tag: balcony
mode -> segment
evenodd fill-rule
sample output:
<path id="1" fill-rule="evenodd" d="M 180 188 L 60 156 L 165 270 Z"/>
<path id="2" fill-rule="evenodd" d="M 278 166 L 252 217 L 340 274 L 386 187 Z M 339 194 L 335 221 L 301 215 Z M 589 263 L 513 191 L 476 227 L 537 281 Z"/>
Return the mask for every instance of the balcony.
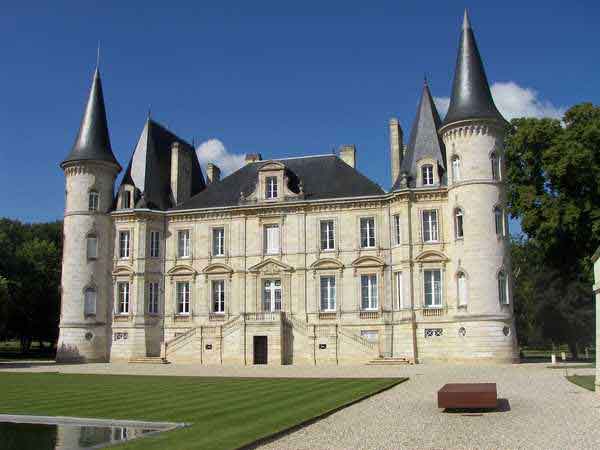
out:
<path id="1" fill-rule="evenodd" d="M 420 311 L 420 315 L 423 317 L 441 317 L 446 315 L 447 311 L 445 307 L 425 307 L 418 311 Z"/>
<path id="2" fill-rule="evenodd" d="M 282 312 L 280 311 L 264 311 L 262 312 L 258 312 L 244 313 L 244 320 L 248 322 L 276 322 L 281 320 Z"/>
<path id="3" fill-rule="evenodd" d="M 359 318 L 362 319 L 374 320 L 378 320 L 380 316 L 380 312 L 378 311 L 367 311 L 363 310 L 359 312 Z"/>
<path id="4" fill-rule="evenodd" d="M 319 320 L 333 320 L 337 319 L 337 312 L 333 311 L 329 312 L 325 311 L 321 312 L 319 312 Z"/>

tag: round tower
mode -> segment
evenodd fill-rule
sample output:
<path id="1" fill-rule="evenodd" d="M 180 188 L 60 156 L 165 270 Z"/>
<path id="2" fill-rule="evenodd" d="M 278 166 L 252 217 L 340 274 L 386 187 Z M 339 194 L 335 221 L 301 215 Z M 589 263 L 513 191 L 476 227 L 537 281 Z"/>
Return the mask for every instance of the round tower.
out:
<path id="1" fill-rule="evenodd" d="M 113 205 L 114 181 L 121 168 L 113 154 L 110 142 L 99 70 L 95 70 L 92 85 L 78 135 L 70 153 L 60 166 L 64 171 L 66 182 L 63 234 L 64 241 L 62 265 L 60 329 L 56 361 L 108 361 L 111 341 L 110 330 L 113 297 L 111 272 L 114 240 L 112 222 L 109 213 Z"/>
<path id="2" fill-rule="evenodd" d="M 452 93 L 448 112 L 439 131 L 446 147 L 448 191 L 447 223 L 452 224 L 450 276 L 457 309 L 457 358 L 469 360 L 478 359 L 506 362 L 517 360 L 517 345 L 513 314 L 510 253 L 503 165 L 503 146 L 505 121 L 494 104 L 482 62 L 466 10 L 465 12 Z"/>

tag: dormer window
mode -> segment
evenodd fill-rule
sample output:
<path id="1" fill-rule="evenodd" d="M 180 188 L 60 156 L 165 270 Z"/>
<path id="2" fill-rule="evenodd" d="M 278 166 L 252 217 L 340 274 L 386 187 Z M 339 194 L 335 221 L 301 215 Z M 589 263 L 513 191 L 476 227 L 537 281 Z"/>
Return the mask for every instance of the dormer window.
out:
<path id="1" fill-rule="evenodd" d="M 92 190 L 89 192 L 88 201 L 88 210 L 91 211 L 98 211 L 99 207 L 99 194 L 96 190 Z"/>
<path id="2" fill-rule="evenodd" d="M 274 199 L 278 197 L 278 192 L 277 177 L 271 176 L 265 178 L 265 198 L 268 199 Z"/>
<path id="3" fill-rule="evenodd" d="M 433 165 L 428 164 L 423 166 L 422 166 L 421 170 L 422 174 L 422 182 L 423 186 L 432 186 L 434 183 L 434 178 Z"/>
<path id="4" fill-rule="evenodd" d="M 131 192 L 129 191 L 123 191 L 121 195 L 121 205 L 122 209 L 127 209 L 131 208 Z"/>

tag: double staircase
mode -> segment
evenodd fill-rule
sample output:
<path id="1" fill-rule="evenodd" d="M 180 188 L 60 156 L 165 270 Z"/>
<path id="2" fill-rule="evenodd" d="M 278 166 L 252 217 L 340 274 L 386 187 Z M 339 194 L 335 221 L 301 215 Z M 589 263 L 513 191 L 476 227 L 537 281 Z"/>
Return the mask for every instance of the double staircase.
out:
<path id="1" fill-rule="evenodd" d="M 134 357 L 129 360 L 129 363 L 144 364 L 169 364 L 169 363 L 166 358 L 162 357 L 154 357 L 147 356 L 143 357 Z"/>

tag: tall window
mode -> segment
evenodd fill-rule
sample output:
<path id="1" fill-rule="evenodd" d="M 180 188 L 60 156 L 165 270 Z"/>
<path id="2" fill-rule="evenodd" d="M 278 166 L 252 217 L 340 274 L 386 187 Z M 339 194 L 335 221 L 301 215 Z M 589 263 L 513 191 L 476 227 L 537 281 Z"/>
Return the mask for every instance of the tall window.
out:
<path id="1" fill-rule="evenodd" d="M 122 200 L 122 206 L 121 204 L 122 209 L 129 209 L 131 206 L 131 192 L 129 191 L 123 191 L 121 196 Z"/>
<path id="2" fill-rule="evenodd" d="M 425 307 L 442 307 L 442 295 L 441 276 L 441 272 L 438 268 L 433 270 L 424 270 L 424 285 Z"/>
<path id="3" fill-rule="evenodd" d="M 149 282 L 148 285 L 148 305 L 147 310 L 149 314 L 158 314 L 159 310 L 159 282 Z"/>
<path id="4" fill-rule="evenodd" d="M 422 182 L 424 186 L 427 186 L 435 184 L 434 183 L 433 166 L 428 164 L 429 165 L 426 165 L 422 166 L 421 170 L 422 174 Z"/>
<path id="5" fill-rule="evenodd" d="M 396 272 L 395 274 L 396 288 L 396 304 L 398 309 L 403 309 L 407 306 L 404 303 L 403 289 L 402 284 L 402 272 Z"/>
<path id="6" fill-rule="evenodd" d="M 213 313 L 225 313 L 225 280 L 212 280 L 212 297 Z"/>
<path id="7" fill-rule="evenodd" d="M 500 158 L 498 154 L 494 152 L 490 156 L 491 169 L 492 175 L 492 179 L 495 180 L 500 180 L 501 178 L 501 162 Z"/>
<path id="8" fill-rule="evenodd" d="M 373 217 L 368 217 L 366 218 L 361 218 L 360 221 L 361 247 L 364 248 L 375 248 L 375 221 Z"/>
<path id="9" fill-rule="evenodd" d="M 500 304 L 506 305 L 509 304 L 508 289 L 507 277 L 504 271 L 501 271 L 498 275 L 498 291 Z"/>
<path id="10" fill-rule="evenodd" d="M 184 282 L 177 282 L 176 287 L 177 313 L 180 314 L 190 314 L 190 283 L 186 281 Z"/>
<path id="11" fill-rule="evenodd" d="M 461 166 L 461 162 L 459 157 L 458 156 L 454 156 L 452 160 L 452 176 L 453 182 L 457 182 L 460 181 L 461 177 L 461 170 L 460 172 Z"/>
<path id="12" fill-rule="evenodd" d="M 120 231 L 119 234 L 119 257 L 122 258 L 129 258 L 130 254 L 130 232 L 128 231 Z"/>
<path id="13" fill-rule="evenodd" d="M 212 252 L 213 256 L 223 256 L 225 253 L 224 245 L 225 243 L 225 233 L 224 228 L 212 228 Z"/>
<path id="14" fill-rule="evenodd" d="M 86 239 L 87 258 L 90 259 L 96 259 L 98 256 L 98 243 L 97 236 L 93 235 L 88 235 Z"/>
<path id="15" fill-rule="evenodd" d="M 85 289 L 84 294 L 84 315 L 87 316 L 96 314 L 96 290 L 92 287 Z"/>
<path id="16" fill-rule="evenodd" d="M 160 253 L 160 232 L 158 231 L 151 231 L 150 236 L 150 257 L 156 258 L 159 257 Z"/>
<path id="17" fill-rule="evenodd" d="M 179 230 L 178 233 L 178 257 L 183 258 L 190 257 L 191 249 L 190 230 Z"/>
<path id="18" fill-rule="evenodd" d="M 394 232 L 395 244 L 400 246 L 401 242 L 401 223 L 400 216 L 401 215 L 397 214 L 393 216 L 394 228 Z"/>
<path id="19" fill-rule="evenodd" d="M 277 198 L 278 194 L 277 177 L 266 177 L 265 180 L 265 198 L 268 199 L 272 199 Z"/>
<path id="20" fill-rule="evenodd" d="M 331 220 L 320 221 L 320 230 L 321 250 L 334 250 L 335 246 L 334 221 Z"/>
<path id="21" fill-rule="evenodd" d="M 467 306 L 467 294 L 466 275 L 462 272 L 457 273 L 457 288 L 458 306 L 463 307 Z"/>
<path id="22" fill-rule="evenodd" d="M 264 250 L 266 254 L 278 254 L 280 251 L 280 232 L 279 225 L 274 224 L 272 225 L 266 225 L 264 228 Z"/>
<path id="23" fill-rule="evenodd" d="M 119 282 L 117 285 L 118 294 L 118 298 L 117 313 L 120 314 L 128 314 L 129 312 L 130 288 L 130 284 L 127 282 Z"/>
<path id="24" fill-rule="evenodd" d="M 373 274 L 369 274 L 365 275 L 361 275 L 361 308 L 364 310 L 373 310 L 378 308 L 377 276 Z"/>
<path id="25" fill-rule="evenodd" d="M 92 190 L 89 192 L 88 203 L 88 210 L 91 211 L 98 211 L 99 207 L 99 194 L 96 190 Z"/>
<path id="26" fill-rule="evenodd" d="M 281 311 L 282 299 L 281 280 L 265 280 L 263 283 L 263 310 L 272 312 L 273 311 Z"/>
<path id="27" fill-rule="evenodd" d="M 321 308 L 322 311 L 336 311 L 336 281 L 334 276 L 322 276 L 320 279 L 320 286 Z"/>
<path id="28" fill-rule="evenodd" d="M 462 209 L 458 208 L 456 209 L 455 210 L 455 215 L 454 219 L 455 223 L 455 238 L 458 239 L 463 239 L 464 235 L 463 224 L 463 220 L 464 218 Z"/>
<path id="29" fill-rule="evenodd" d="M 422 213 L 422 224 L 423 242 L 438 242 L 438 227 L 437 210 L 424 210 Z"/>
<path id="30" fill-rule="evenodd" d="M 497 235 L 500 236 L 505 236 L 505 232 L 504 215 L 503 211 L 500 207 L 496 207 L 494 208 L 495 230 Z"/>

